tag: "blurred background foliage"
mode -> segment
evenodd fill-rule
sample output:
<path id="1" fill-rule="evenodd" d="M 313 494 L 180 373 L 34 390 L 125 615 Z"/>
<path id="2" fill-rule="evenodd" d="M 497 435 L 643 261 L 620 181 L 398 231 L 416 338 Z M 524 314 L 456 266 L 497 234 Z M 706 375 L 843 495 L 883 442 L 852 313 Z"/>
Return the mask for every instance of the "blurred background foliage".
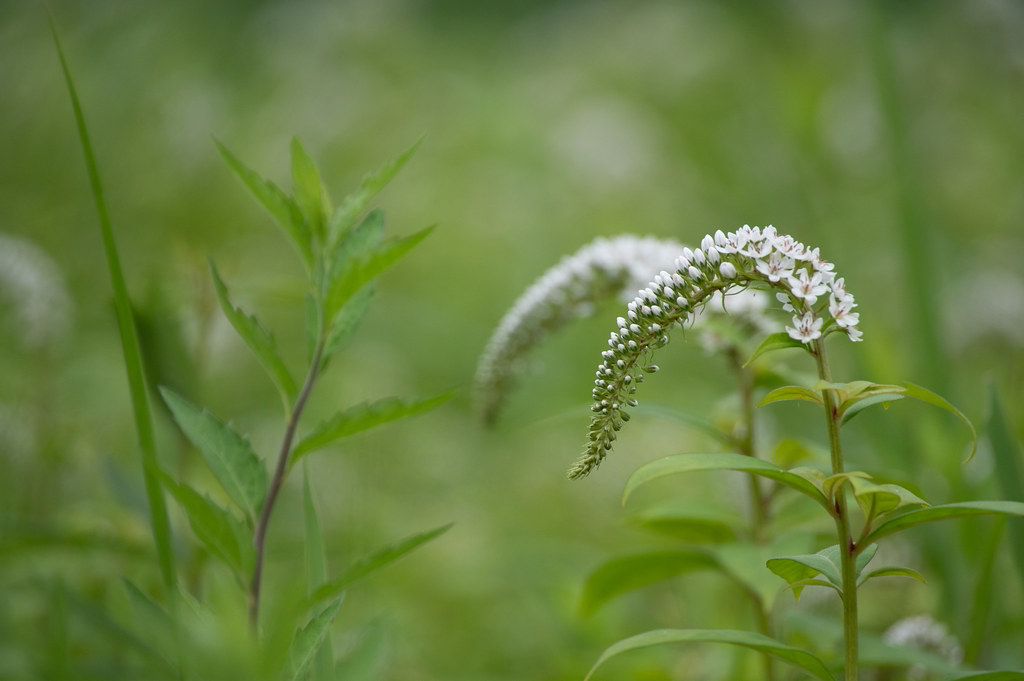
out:
<path id="1" fill-rule="evenodd" d="M 647 459 L 713 445 L 677 421 L 649 415 L 623 435 L 613 458 L 592 478 L 570 484 L 564 474 L 584 440 L 591 375 L 617 305 L 555 337 L 536 356 L 537 370 L 511 399 L 500 427 L 489 433 L 473 419 L 469 390 L 477 356 L 505 309 L 542 271 L 599 234 L 648 233 L 693 243 L 709 230 L 770 223 L 823 250 L 858 298 L 866 343 L 836 343 L 837 380 L 913 381 L 943 393 L 981 426 L 986 422 L 992 381 L 1019 441 L 1024 423 L 1024 5 L 1010 0 L 878 2 L 464 2 L 457 0 L 121 3 L 52 2 L 90 124 L 153 383 L 167 384 L 249 431 L 261 455 L 269 458 L 282 431 L 275 392 L 217 310 L 205 258 L 212 255 L 241 303 L 261 313 L 297 366 L 303 353 L 301 269 L 272 224 L 227 170 L 211 139 L 221 139 L 253 168 L 287 186 L 289 138 L 297 134 L 314 155 L 336 199 L 354 188 L 361 176 L 425 136 L 418 154 L 381 198 L 393 235 L 439 223 L 431 238 L 382 279 L 373 309 L 312 404 L 308 422 L 360 400 L 461 389 L 458 399 L 433 413 L 349 440 L 310 461 L 332 569 L 391 539 L 454 520 L 451 532 L 351 592 L 334 629 L 335 650 L 354 650 L 352 678 L 453 679 L 580 678 L 606 644 L 658 626 L 746 626 L 746 603 L 713 575 L 674 580 L 619 599 L 588 619 L 577 614 L 583 576 L 612 553 L 667 544 L 630 529 L 617 500 L 627 473 Z M 63 678 L 68 669 L 124 677 L 140 663 L 82 614 L 93 608 L 129 624 L 123 576 L 156 591 L 158 583 L 107 271 L 66 92 L 41 4 L 16 0 L 0 7 L 0 678 Z M 904 403 L 858 418 L 847 430 L 851 465 L 912 482 L 933 503 L 1020 494 L 1001 482 L 987 438 L 976 461 L 962 467 L 968 437 L 945 414 Z M 1002 526 L 980 520 L 918 530 L 890 548 L 932 578 L 929 584 L 872 585 L 862 597 L 864 630 L 878 633 L 900 617 L 931 610 L 964 641 L 977 626 L 976 584 L 984 585 L 986 540 Z M 990 571 L 994 596 L 983 612 L 981 666 L 1019 668 L 1024 625 L 1020 546 L 1008 529 Z M 726 365 L 691 341 L 662 352 L 666 372 L 644 389 L 649 400 L 710 415 L 730 410 Z M 694 648 L 650 651 L 616 663 L 622 679 L 721 678 L 732 653 Z M 271 533 L 266 592 L 284 591 L 302 555 L 301 491 L 295 479 L 285 490 Z M 244 602 L 244 593 L 202 555 L 181 517 L 174 515 L 179 561 L 187 588 L 212 604 Z M 162 463 L 212 493 L 219 492 L 163 412 L 157 415 Z M 825 431 L 812 407 L 783 405 L 762 416 L 768 443 L 790 428 L 821 443 Z M 671 493 L 728 504 L 743 486 L 731 477 L 676 480 Z M 785 610 L 831 609 L 784 595 Z"/>

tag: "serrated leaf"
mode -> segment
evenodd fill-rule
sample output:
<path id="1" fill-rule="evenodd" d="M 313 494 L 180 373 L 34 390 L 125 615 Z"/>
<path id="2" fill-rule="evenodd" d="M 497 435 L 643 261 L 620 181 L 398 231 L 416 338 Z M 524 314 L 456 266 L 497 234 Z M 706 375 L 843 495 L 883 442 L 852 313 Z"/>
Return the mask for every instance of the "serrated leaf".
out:
<path id="1" fill-rule="evenodd" d="M 653 480 L 668 476 L 682 473 L 715 470 L 735 470 L 774 479 L 812 498 L 828 510 L 827 499 L 812 483 L 800 476 L 785 470 L 767 461 L 734 453 L 696 453 L 676 455 L 656 460 L 641 467 L 633 473 L 627 482 L 622 501 L 624 505 L 631 494 L 638 488 Z"/>
<path id="2" fill-rule="evenodd" d="M 800 348 L 807 350 L 807 345 L 800 341 L 794 339 L 786 332 L 779 332 L 768 335 L 744 364 L 744 368 L 751 364 L 757 358 L 767 353 L 785 349 Z"/>
<path id="3" fill-rule="evenodd" d="M 742 526 L 743 522 L 739 517 L 732 514 L 708 508 L 707 504 L 687 501 L 673 500 L 637 513 L 630 518 L 630 522 L 646 529 L 670 536 L 681 541 L 699 543 L 705 542 L 716 543 L 731 541 L 737 537 L 734 528 Z"/>
<path id="4" fill-rule="evenodd" d="M 319 172 L 316 166 L 298 138 L 294 137 L 291 143 L 292 177 L 294 196 L 303 214 L 321 240 L 326 239 L 326 223 L 329 212 L 327 193 L 323 186 Z"/>
<path id="5" fill-rule="evenodd" d="M 288 653 L 287 678 L 291 681 L 301 681 L 315 658 L 317 652 L 327 639 L 330 627 L 341 608 L 343 596 L 338 596 L 326 608 L 313 618 L 302 628 L 296 633 Z"/>
<path id="6" fill-rule="evenodd" d="M 923 583 L 927 583 L 927 580 L 918 572 L 910 568 L 902 567 L 887 567 L 874 570 L 859 577 L 857 581 L 858 587 L 869 580 L 874 578 L 890 576 L 901 576 L 908 577 L 919 580 Z"/>
<path id="7" fill-rule="evenodd" d="M 580 603 L 580 611 L 583 616 L 591 615 L 607 602 L 615 597 L 669 578 L 693 571 L 718 567 L 717 561 L 705 552 L 697 550 L 678 550 L 637 554 L 614 558 L 604 563 L 590 573 L 585 582 Z"/>
<path id="8" fill-rule="evenodd" d="M 312 244 L 312 236 L 310 228 L 304 217 L 298 204 L 274 183 L 263 178 L 257 173 L 246 166 L 229 151 L 223 144 L 215 140 L 218 149 L 236 175 L 263 206 L 270 212 L 298 252 L 307 268 L 311 270 L 313 265 Z"/>
<path id="9" fill-rule="evenodd" d="M 369 213 L 358 226 L 344 234 L 335 246 L 329 251 L 328 266 L 329 279 L 333 280 L 338 277 L 344 268 L 351 265 L 352 261 L 363 256 L 379 245 L 385 228 L 385 216 L 383 210 L 377 209 Z"/>
<path id="10" fill-rule="evenodd" d="M 432 226 L 406 237 L 388 240 L 361 257 L 356 258 L 337 275 L 330 283 L 327 298 L 326 319 L 333 320 L 343 305 L 365 285 L 421 242 L 435 228 Z"/>
<path id="11" fill-rule="evenodd" d="M 329 242 L 332 246 L 346 233 L 351 229 L 374 196 L 380 192 L 397 174 L 412 156 L 421 144 L 419 141 L 394 160 L 382 166 L 379 170 L 364 177 L 357 191 L 345 197 L 331 218 L 329 230 Z"/>
<path id="12" fill-rule="evenodd" d="M 347 302 L 340 310 L 330 330 L 324 349 L 324 362 L 344 347 L 349 341 L 365 315 L 374 296 L 375 292 L 372 284 L 364 287 Z"/>
<path id="13" fill-rule="evenodd" d="M 199 451 L 217 479 L 233 501 L 243 510 L 250 521 L 254 520 L 263 504 L 267 488 L 267 476 L 265 468 L 248 441 L 206 409 L 200 410 L 184 398 L 162 386 L 160 391 L 180 428 Z"/>
<path id="14" fill-rule="evenodd" d="M 454 396 L 454 391 L 420 401 L 407 402 L 397 398 L 387 398 L 370 403 L 362 403 L 337 414 L 333 417 L 321 423 L 294 448 L 291 460 L 293 465 L 302 457 L 310 452 L 323 447 L 341 438 L 349 436 L 386 423 L 425 412 L 449 400 Z"/>
<path id="15" fill-rule="evenodd" d="M 243 553 L 238 538 L 238 521 L 226 510 L 185 483 L 179 483 L 164 473 L 162 480 L 164 486 L 184 510 L 192 530 L 205 547 L 239 575 L 245 572 L 243 564 Z"/>
<path id="16" fill-rule="evenodd" d="M 338 577 L 316 590 L 310 598 L 311 603 L 320 602 L 341 593 L 352 584 L 400 558 L 423 544 L 436 538 L 446 532 L 453 526 L 452 522 L 429 531 L 412 535 L 385 547 L 353 563 Z"/>
<path id="17" fill-rule="evenodd" d="M 958 409 L 941 396 L 927 389 L 912 383 L 904 383 L 905 389 L 905 395 L 926 403 L 931 404 L 947 411 L 955 415 L 967 426 L 971 433 L 972 437 L 972 443 L 971 450 L 964 463 L 969 462 L 976 455 L 978 440 L 978 436 L 972 422 Z"/>
<path id="18" fill-rule="evenodd" d="M 295 382 L 280 356 L 273 335 L 262 326 L 255 316 L 248 315 L 231 303 L 228 290 L 212 260 L 209 263 L 217 297 L 225 316 L 239 335 L 254 354 L 280 393 L 287 411 L 296 394 Z"/>
<path id="19" fill-rule="evenodd" d="M 596 670 L 613 657 L 640 648 L 669 643 L 721 643 L 749 648 L 777 658 L 800 668 L 812 676 L 823 681 L 834 681 L 833 677 L 820 659 L 806 651 L 789 646 L 769 637 L 754 632 L 725 630 L 682 629 L 662 629 L 647 632 L 622 640 L 605 650 L 585 677 L 585 681 L 589 680 Z"/>
<path id="20" fill-rule="evenodd" d="M 803 400 L 821 405 L 823 402 L 820 394 L 808 388 L 793 385 L 781 387 L 771 391 L 763 397 L 758 406 L 764 406 L 771 403 L 783 401 L 796 400 Z"/>
<path id="21" fill-rule="evenodd" d="M 1024 516 L 1024 503 L 1007 501 L 976 501 L 941 505 L 912 510 L 887 520 L 873 529 L 861 543 L 861 544 L 876 542 L 881 538 L 906 529 L 930 522 L 941 520 L 980 515 Z"/>

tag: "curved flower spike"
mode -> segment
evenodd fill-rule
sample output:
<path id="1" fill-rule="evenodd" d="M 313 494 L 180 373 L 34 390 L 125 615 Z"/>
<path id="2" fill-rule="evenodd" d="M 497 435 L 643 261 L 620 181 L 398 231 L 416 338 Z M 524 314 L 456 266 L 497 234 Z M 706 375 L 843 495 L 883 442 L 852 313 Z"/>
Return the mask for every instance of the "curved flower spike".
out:
<path id="1" fill-rule="evenodd" d="M 842 278 L 836 278 L 831 264 L 821 259 L 817 249 L 809 249 L 789 235 L 778 234 L 772 226 L 762 228 L 745 226 L 737 231 L 705 236 L 699 250 L 683 249 L 675 264 L 675 272 L 660 275 L 672 279 L 672 294 L 666 294 L 657 278 L 628 305 L 629 329 L 620 328 L 610 334 L 608 349 L 603 352 L 593 391 L 592 419 L 585 451 L 568 473 L 570 478 L 583 477 L 595 469 L 612 448 L 616 433 L 629 418 L 626 406 L 636 406 L 637 384 L 643 381 L 651 352 L 669 342 L 668 330 L 674 324 L 687 322 L 717 296 L 753 286 L 774 290 L 785 311 L 793 313 L 792 326 L 785 328 L 791 337 L 806 344 L 836 332 L 845 333 L 851 341 L 860 341 L 862 334 L 857 327 L 859 315 L 851 311 L 856 305 Z"/>
<path id="2" fill-rule="evenodd" d="M 488 343 L 479 361 L 475 381 L 475 401 L 483 419 L 489 424 L 496 420 L 502 401 L 518 375 L 525 371 L 527 353 L 546 336 L 576 318 L 589 315 L 597 303 L 614 296 L 625 296 L 626 301 L 649 281 L 625 315 L 617 319 L 619 334 L 624 338 L 644 330 L 634 322 L 638 314 L 661 314 L 664 298 L 684 300 L 684 291 L 675 289 L 686 284 L 680 277 L 667 272 L 681 253 L 690 259 L 698 256 L 706 266 L 712 266 L 707 254 L 685 248 L 675 241 L 628 235 L 612 238 L 599 238 L 563 259 L 550 269 L 521 296 L 501 321 Z M 762 299 L 750 296 L 730 297 L 728 307 L 731 312 L 741 314 L 757 329 L 764 330 L 766 321 L 757 315 L 765 308 Z M 723 298 L 722 305 L 709 307 L 709 311 L 726 307 Z"/>

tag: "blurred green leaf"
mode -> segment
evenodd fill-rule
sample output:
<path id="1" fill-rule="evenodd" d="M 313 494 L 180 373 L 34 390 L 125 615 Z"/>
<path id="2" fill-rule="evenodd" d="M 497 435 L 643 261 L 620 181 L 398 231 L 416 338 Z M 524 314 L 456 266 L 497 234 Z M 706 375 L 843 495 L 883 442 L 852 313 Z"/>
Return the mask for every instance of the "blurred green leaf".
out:
<path id="1" fill-rule="evenodd" d="M 590 616 L 607 602 L 615 597 L 675 576 L 702 569 L 715 569 L 719 566 L 716 560 L 702 550 L 677 550 L 645 553 L 618 557 L 605 562 L 589 574 L 585 581 L 580 604 L 580 612 L 585 617 Z"/>
<path id="2" fill-rule="evenodd" d="M 991 382 L 989 386 L 990 406 L 989 417 L 986 429 L 993 456 L 997 481 L 1006 499 L 1024 502 L 1024 472 L 1022 468 L 1021 449 L 1013 433 L 995 383 Z M 1009 529 L 1011 540 L 1010 546 L 1020 581 L 1024 584 L 1024 524 L 1014 522 Z"/>
<path id="3" fill-rule="evenodd" d="M 229 512 L 185 483 L 179 483 L 164 473 L 162 480 L 165 487 L 182 507 L 196 536 L 211 553 L 219 558 L 241 577 L 247 571 L 243 559 L 243 553 L 238 539 L 241 523 Z"/>
<path id="4" fill-rule="evenodd" d="M 345 267 L 351 266 L 354 260 L 365 255 L 371 250 L 379 245 L 385 228 L 385 215 L 382 210 L 378 209 L 369 213 L 357 227 L 345 233 L 335 246 L 329 251 L 328 268 L 329 279 L 333 280 L 339 276 Z"/>
<path id="5" fill-rule="evenodd" d="M 415 144 L 394 160 L 384 165 L 377 172 L 366 175 L 357 191 L 345 197 L 331 218 L 329 230 L 329 244 L 333 245 L 352 228 L 369 203 L 397 174 L 417 150 L 421 142 L 417 140 Z"/>
<path id="6" fill-rule="evenodd" d="M 963 413 L 944 398 L 937 394 L 920 386 L 908 382 L 904 384 L 905 388 L 905 395 L 926 403 L 931 404 L 947 411 L 957 416 L 967 427 L 970 431 L 972 436 L 972 441 L 971 450 L 964 462 L 970 461 L 974 456 L 977 450 L 978 436 L 973 424 Z"/>
<path id="7" fill-rule="evenodd" d="M 150 513 L 151 526 L 157 550 L 158 560 L 165 586 L 172 587 L 176 584 L 176 577 L 169 521 L 164 498 L 159 482 L 159 465 L 157 459 L 152 419 L 140 347 L 130 301 L 96 160 L 80 102 L 52 14 L 47 9 L 49 24 L 71 102 L 79 139 L 85 159 L 87 171 L 100 225 L 105 254 L 114 294 L 115 311 L 132 402 L 134 419 L 139 441 L 143 476 Z"/>
<path id="8" fill-rule="evenodd" d="M 861 545 L 876 542 L 885 536 L 926 523 L 941 520 L 972 516 L 989 515 L 1024 516 L 1024 503 L 1005 501 L 976 501 L 955 503 L 912 510 L 887 520 L 876 527 L 862 540 Z"/>
<path id="9" fill-rule="evenodd" d="M 786 331 L 774 333 L 767 336 L 743 365 L 744 368 L 750 365 L 754 360 L 767 353 L 785 349 L 800 348 L 807 350 L 807 345 L 799 341 L 792 338 Z"/>
<path id="10" fill-rule="evenodd" d="M 1024 681 L 1024 671 L 994 671 L 974 672 L 964 675 L 955 676 L 943 679 L 943 681 Z"/>
<path id="11" fill-rule="evenodd" d="M 815 486 L 802 477 L 787 471 L 767 461 L 734 453 L 696 453 L 676 455 L 656 460 L 641 467 L 632 474 L 627 482 L 621 503 L 626 503 L 630 495 L 638 488 L 656 479 L 671 475 L 690 472 L 716 470 L 729 470 L 742 471 L 776 480 L 809 496 L 828 510 L 827 500 Z"/>
<path id="12" fill-rule="evenodd" d="M 353 563 L 337 578 L 316 590 L 310 598 L 311 603 L 318 603 L 341 593 L 350 585 L 400 558 L 423 544 L 432 540 L 445 533 L 452 527 L 453 522 L 428 531 L 412 535 L 385 547 Z"/>
<path id="13" fill-rule="evenodd" d="M 331 418 L 322 422 L 294 448 L 291 460 L 292 466 L 304 456 L 337 440 L 383 424 L 425 412 L 449 400 L 454 396 L 454 392 L 449 392 L 424 400 L 407 402 L 397 398 L 386 398 L 370 403 L 362 403 L 337 414 Z"/>
<path id="14" fill-rule="evenodd" d="M 309 479 L 308 466 L 303 466 L 303 501 L 305 536 L 305 553 L 307 577 L 307 597 L 326 582 L 327 570 L 326 554 Z M 318 681 L 329 681 L 334 665 L 334 657 L 330 640 L 326 639 L 315 655 L 313 677 Z"/>
<path id="15" fill-rule="evenodd" d="M 217 479 L 231 498 L 245 513 L 251 523 L 257 516 L 265 498 L 267 487 L 267 475 L 263 464 L 253 451 L 248 441 L 206 409 L 201 410 L 169 389 L 162 387 L 160 391 L 180 428 L 199 451 Z"/>
<path id="16" fill-rule="evenodd" d="M 684 500 L 673 500 L 637 513 L 630 518 L 630 522 L 646 529 L 671 536 L 676 539 L 687 542 L 707 542 L 714 543 L 732 541 L 737 537 L 734 527 L 743 527 L 743 520 L 736 515 L 709 508 L 708 504 Z"/>
<path id="17" fill-rule="evenodd" d="M 270 212 L 298 252 L 307 269 L 311 271 L 313 267 L 312 237 L 310 226 L 305 219 L 298 204 L 274 183 L 264 179 L 257 173 L 247 167 L 238 159 L 220 142 L 214 140 L 221 154 L 236 175 L 263 206 Z"/>
<path id="18" fill-rule="evenodd" d="M 326 238 L 326 220 L 330 211 L 327 193 L 322 183 L 319 171 L 297 137 L 292 137 L 291 148 L 293 193 L 297 202 L 313 231 L 323 243 Z"/>
<path id="19" fill-rule="evenodd" d="M 626 652 L 640 648 L 669 643 L 721 643 L 749 648 L 774 657 L 799 667 L 811 675 L 823 681 L 834 681 L 833 677 L 820 659 L 806 651 L 789 646 L 769 637 L 754 632 L 725 630 L 681 629 L 661 629 L 647 632 L 622 640 L 605 650 L 585 677 L 585 681 L 591 678 L 594 672 L 611 658 Z"/>
<path id="20" fill-rule="evenodd" d="M 343 596 L 338 596 L 330 604 L 314 617 L 303 627 L 297 631 L 289 650 L 286 678 L 292 681 L 300 681 L 305 678 L 305 674 L 316 657 L 318 651 L 328 638 L 329 629 L 341 608 Z"/>
<path id="21" fill-rule="evenodd" d="M 341 270 L 337 277 L 332 279 L 329 286 L 325 315 L 327 320 L 333 320 L 343 305 L 365 285 L 421 242 L 435 228 L 432 226 L 406 237 L 388 240 L 366 254 L 356 258 L 348 265 Z"/>
<path id="22" fill-rule="evenodd" d="M 277 347 L 273 335 L 262 326 L 255 316 L 248 315 L 230 302 L 228 290 L 217 270 L 214 262 L 210 260 L 210 268 L 218 300 L 225 316 L 239 335 L 254 354 L 280 393 L 287 414 L 295 397 L 297 390 L 294 380 L 277 351 Z"/>
<path id="23" fill-rule="evenodd" d="M 808 388 L 792 385 L 778 388 L 770 392 L 764 396 L 758 406 L 764 406 L 768 404 L 781 401 L 796 400 L 801 400 L 819 404 L 823 404 L 820 394 Z"/>
<path id="24" fill-rule="evenodd" d="M 796 464 L 809 459 L 813 459 L 815 455 L 805 442 L 794 439 L 784 439 L 777 443 L 772 455 L 773 462 L 783 468 L 790 468 Z"/>

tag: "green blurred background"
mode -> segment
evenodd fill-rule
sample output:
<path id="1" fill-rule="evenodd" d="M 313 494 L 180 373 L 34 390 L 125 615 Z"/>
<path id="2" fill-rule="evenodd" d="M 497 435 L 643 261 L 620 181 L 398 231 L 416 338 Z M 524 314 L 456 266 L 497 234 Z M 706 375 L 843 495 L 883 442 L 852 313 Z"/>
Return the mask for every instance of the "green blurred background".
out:
<path id="1" fill-rule="evenodd" d="M 872 2 L 498 2 L 387 0 L 380 2 L 52 2 L 93 137 L 154 383 L 168 384 L 246 429 L 267 458 L 283 430 L 274 390 L 217 310 L 205 259 L 213 257 L 241 302 L 272 325 L 294 367 L 302 362 L 302 270 L 272 223 L 229 172 L 212 143 L 217 137 L 250 165 L 287 187 L 288 143 L 297 134 L 314 156 L 336 199 L 355 188 L 361 176 L 424 137 L 419 153 L 381 197 L 393 235 L 438 223 L 431 238 L 381 279 L 379 294 L 353 345 L 335 362 L 311 408 L 310 421 L 360 400 L 460 389 L 458 399 L 427 415 L 352 439 L 314 458 L 311 468 L 333 568 L 391 539 L 454 520 L 451 532 L 352 591 L 333 634 L 339 650 L 369 641 L 368 679 L 579 679 L 604 647 L 624 636 L 662 626 L 745 626 L 747 604 L 716 577 L 678 580 L 620 599 L 587 620 L 576 613 L 580 586 L 589 569 L 616 552 L 667 545 L 629 528 L 618 500 L 626 475 L 644 460 L 710 445 L 678 422 L 644 416 L 623 433 L 614 456 L 590 479 L 569 483 L 564 475 L 584 439 L 590 383 L 616 304 L 552 339 L 536 355 L 540 369 L 522 384 L 495 432 L 474 422 L 469 391 L 477 357 L 504 311 L 543 270 L 598 235 L 648 233 L 694 243 L 709 230 L 770 223 L 823 250 L 858 298 L 864 344 L 834 343 L 837 380 L 914 381 L 943 393 L 981 426 L 988 412 L 987 381 L 996 383 L 1019 439 L 1024 417 L 1024 5 L 1013 0 Z M 0 678 L 46 678 L 56 641 L 82 669 L 122 655 L 72 616 L 62 629 L 49 594 L 57 582 L 99 607 L 116 607 L 124 578 L 156 586 L 135 436 L 101 242 L 67 96 L 41 3 L 16 0 L 0 4 L 0 577 Z M 857 420 L 849 429 L 850 465 L 914 481 L 932 502 L 1007 496 L 985 440 L 977 460 L 961 467 L 969 437 L 944 414 L 901 403 Z M 914 532 L 898 547 L 932 582 L 873 587 L 865 595 L 864 630 L 879 632 L 900 617 L 932 610 L 961 638 L 967 635 L 982 543 L 993 525 L 979 521 Z M 708 413 L 731 391 L 724 364 L 682 341 L 664 352 L 667 371 L 645 387 L 651 400 Z M 997 558 L 982 667 L 1020 667 L 1024 596 L 1009 533 Z M 686 649 L 638 654 L 607 673 L 630 679 L 720 678 L 713 653 Z M 267 591 L 291 580 L 302 538 L 298 479 L 286 486 L 271 532 Z M 186 581 L 197 595 L 244 596 L 196 551 L 186 524 L 174 517 Z M 160 455 L 166 467 L 212 491 L 196 457 L 159 412 Z M 825 430 L 811 407 L 781 406 L 771 414 L 776 434 L 789 427 L 821 443 Z M 677 492 L 730 499 L 743 488 L 736 479 L 678 482 Z"/>

